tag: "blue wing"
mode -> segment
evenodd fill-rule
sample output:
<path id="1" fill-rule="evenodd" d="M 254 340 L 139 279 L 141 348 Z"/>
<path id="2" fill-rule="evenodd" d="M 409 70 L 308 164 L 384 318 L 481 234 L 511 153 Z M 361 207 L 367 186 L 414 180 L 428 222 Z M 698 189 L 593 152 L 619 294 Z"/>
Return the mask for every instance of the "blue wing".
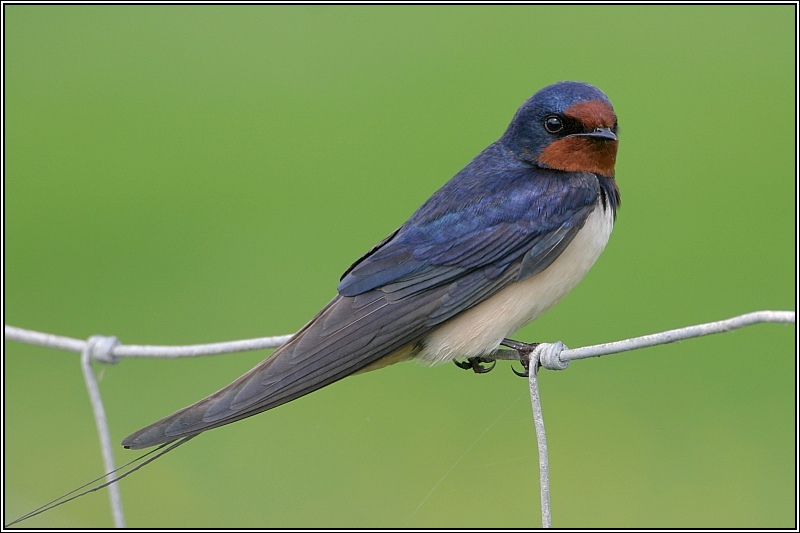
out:
<path id="1" fill-rule="evenodd" d="M 560 172 L 533 167 L 503 153 L 503 147 L 497 144 L 491 146 L 433 196 L 400 228 L 380 243 L 345 272 L 338 287 L 340 295 L 351 297 L 378 289 L 391 301 L 407 298 L 442 285 L 455 284 L 448 293 L 447 302 L 425 322 L 432 325 L 474 305 L 509 283 L 535 275 L 549 266 L 572 240 L 600 199 L 614 210 L 619 200 L 612 183 L 603 183 L 593 174 Z"/>

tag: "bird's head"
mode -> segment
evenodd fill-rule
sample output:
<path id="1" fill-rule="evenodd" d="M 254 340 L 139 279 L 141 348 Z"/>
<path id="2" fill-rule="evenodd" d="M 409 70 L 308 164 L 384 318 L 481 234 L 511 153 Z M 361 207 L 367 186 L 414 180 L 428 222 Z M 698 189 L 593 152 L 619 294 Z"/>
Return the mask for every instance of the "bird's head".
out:
<path id="1" fill-rule="evenodd" d="M 522 160 L 541 167 L 572 172 L 591 172 L 610 178 L 614 178 L 614 167 L 618 145 L 617 134 L 617 119 L 612 106 L 606 95 L 596 87 L 585 83 L 564 81 L 543 88 L 526 101 L 520 108 L 503 136 L 501 141 Z"/>

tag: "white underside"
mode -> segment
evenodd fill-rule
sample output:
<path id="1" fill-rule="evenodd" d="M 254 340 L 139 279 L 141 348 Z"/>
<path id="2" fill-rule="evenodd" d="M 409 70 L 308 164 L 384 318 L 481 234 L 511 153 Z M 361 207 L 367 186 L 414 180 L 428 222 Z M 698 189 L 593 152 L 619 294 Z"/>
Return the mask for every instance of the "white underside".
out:
<path id="1" fill-rule="evenodd" d="M 588 217 L 585 224 L 558 258 L 544 271 L 530 278 L 510 285 L 486 301 L 459 315 L 437 328 L 424 339 L 424 349 L 415 356 L 427 365 L 449 361 L 457 357 L 462 358 L 474 357 L 494 351 L 502 340 L 552 307 L 582 279 L 597 259 L 608 241 L 613 225 L 613 210 L 599 205 Z"/>

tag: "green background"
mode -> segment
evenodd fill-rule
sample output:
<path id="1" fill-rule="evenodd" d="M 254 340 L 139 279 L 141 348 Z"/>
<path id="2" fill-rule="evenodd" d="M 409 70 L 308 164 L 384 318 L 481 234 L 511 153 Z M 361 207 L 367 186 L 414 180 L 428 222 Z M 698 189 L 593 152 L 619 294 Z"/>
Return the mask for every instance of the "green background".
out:
<path id="1" fill-rule="evenodd" d="M 795 308 L 794 6 L 538 6 L 492 7 L 136 6 L 5 6 L 5 324 L 79 338 L 112 333 L 128 344 L 188 344 L 292 333 L 333 296 L 338 277 L 352 261 L 405 220 L 428 196 L 502 133 L 518 106 L 537 89 L 562 79 L 578 79 L 602 87 L 615 105 L 622 131 L 617 173 L 623 203 L 610 244 L 587 278 L 553 310 L 514 337 L 579 347 L 767 309 Z M 121 487 L 128 525 L 202 527 L 535 527 L 540 524 L 535 443 L 526 383 L 501 362 L 493 373 L 479 377 L 448 365 L 433 368 L 407 363 L 348 379 L 266 414 L 208 433 L 124 480 Z M 566 372 L 542 372 L 541 381 L 550 455 L 553 525 L 561 527 L 790 527 L 795 525 L 795 329 L 784 325 L 760 325 L 724 335 L 575 363 Z M 76 354 L 5 342 L 5 522 L 102 473 L 98 441 Z M 133 430 L 219 389 L 268 355 L 260 352 L 180 361 L 130 360 L 97 370 L 115 444 Z M 110 526 L 106 492 L 98 492 L 24 523 L 29 526 Z M 119 463 L 137 455 L 116 447 Z"/>

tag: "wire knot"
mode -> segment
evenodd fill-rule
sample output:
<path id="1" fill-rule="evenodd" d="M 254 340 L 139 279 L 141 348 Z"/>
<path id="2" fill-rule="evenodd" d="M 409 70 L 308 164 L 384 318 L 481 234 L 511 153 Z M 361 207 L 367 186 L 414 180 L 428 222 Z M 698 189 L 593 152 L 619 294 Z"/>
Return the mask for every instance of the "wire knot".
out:
<path id="1" fill-rule="evenodd" d="M 119 344 L 117 337 L 111 336 L 93 335 L 87 341 L 86 350 L 90 359 L 108 364 L 115 364 L 119 362 L 120 358 L 116 356 L 112 353 L 114 347 Z"/>
<path id="2" fill-rule="evenodd" d="M 549 370 L 562 370 L 567 368 L 569 361 L 563 361 L 560 357 L 561 352 L 568 348 L 562 342 L 558 341 L 554 343 L 542 343 L 537 346 L 531 355 L 531 360 L 537 360 L 541 366 Z"/>

